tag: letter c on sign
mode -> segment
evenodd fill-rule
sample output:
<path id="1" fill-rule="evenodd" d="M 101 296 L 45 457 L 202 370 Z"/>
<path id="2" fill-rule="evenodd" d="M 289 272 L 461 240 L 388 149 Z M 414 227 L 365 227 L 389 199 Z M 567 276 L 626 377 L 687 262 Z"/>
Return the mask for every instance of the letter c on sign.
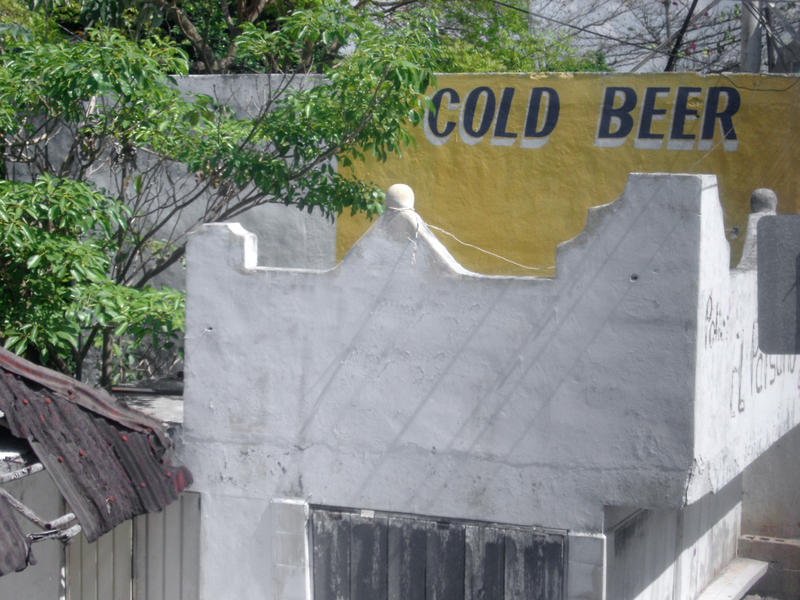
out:
<path id="1" fill-rule="evenodd" d="M 445 144 L 456 127 L 456 123 L 452 121 L 447 121 L 444 125 L 443 130 L 440 130 L 438 124 L 439 114 L 445 94 L 450 98 L 445 107 L 448 110 L 456 110 L 459 106 L 460 99 L 458 94 L 453 88 L 443 88 L 436 93 L 431 100 L 433 107 L 432 109 L 426 109 L 426 114 L 423 120 L 424 133 L 430 143 L 437 146 Z"/>

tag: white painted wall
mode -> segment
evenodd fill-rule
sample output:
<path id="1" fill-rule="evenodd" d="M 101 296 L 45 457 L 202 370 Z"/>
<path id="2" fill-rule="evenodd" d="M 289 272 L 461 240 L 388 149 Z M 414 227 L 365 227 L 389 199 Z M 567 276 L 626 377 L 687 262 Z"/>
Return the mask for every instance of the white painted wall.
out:
<path id="1" fill-rule="evenodd" d="M 184 457 L 203 496 L 201 582 L 204 598 L 253 595 L 277 598 L 270 562 L 274 499 L 289 497 L 316 503 L 602 532 L 604 505 L 677 509 L 728 483 L 784 430 L 797 424 L 787 408 L 798 403 L 794 375 L 784 371 L 778 384 L 754 394 L 744 385 L 745 404 L 759 409 L 731 414 L 729 396 L 737 331 L 751 329 L 754 307 L 750 275 L 729 272 L 715 177 L 699 175 L 633 175 L 621 199 L 590 211 L 585 232 L 559 247 L 556 279 L 480 276 L 458 266 L 401 196 L 338 266 L 326 271 L 256 267 L 256 238 L 236 225 L 208 225 L 191 238 L 188 256 Z M 730 334 L 706 349 L 705 299 L 710 294 L 727 309 Z M 589 583 L 571 580 L 571 590 L 584 586 L 581 597 L 601 598 L 604 539 L 583 560 Z"/>
<path id="2" fill-rule="evenodd" d="M 711 241 L 723 234 L 721 210 L 706 210 L 711 217 L 705 221 L 707 227 L 700 250 L 702 257 L 696 320 L 700 327 L 697 342 L 697 370 L 695 398 L 695 461 L 687 496 L 690 503 L 710 492 L 715 492 L 735 477 L 779 439 L 797 425 L 800 414 L 800 394 L 798 386 L 800 363 L 796 355 L 766 355 L 758 349 L 757 276 L 756 265 L 756 224 L 763 215 L 774 214 L 774 208 L 750 214 L 744 252 L 738 268 L 728 271 L 729 257 L 726 247 L 715 246 Z"/>

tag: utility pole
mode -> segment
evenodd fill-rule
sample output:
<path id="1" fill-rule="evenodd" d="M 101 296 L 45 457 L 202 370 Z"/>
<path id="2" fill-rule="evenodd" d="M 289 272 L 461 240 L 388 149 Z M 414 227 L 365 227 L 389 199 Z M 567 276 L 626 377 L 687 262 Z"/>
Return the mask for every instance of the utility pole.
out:
<path id="1" fill-rule="evenodd" d="M 742 0 L 741 13 L 741 40 L 740 61 L 739 72 L 747 72 L 756 73 L 760 72 L 761 62 L 761 2 L 758 0 Z"/>

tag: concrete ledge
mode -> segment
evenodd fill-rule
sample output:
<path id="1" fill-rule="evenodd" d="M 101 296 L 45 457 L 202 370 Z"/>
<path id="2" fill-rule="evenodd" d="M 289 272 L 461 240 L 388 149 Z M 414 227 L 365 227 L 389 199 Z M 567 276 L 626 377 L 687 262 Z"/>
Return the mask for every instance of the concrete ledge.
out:
<path id="1" fill-rule="evenodd" d="M 800 598 L 800 539 L 781 538 L 753 535 L 744 535 L 739 538 L 739 555 L 749 558 L 768 562 L 769 566 L 767 573 L 757 584 L 752 591 L 763 595 L 775 596 L 781 598 Z"/>
<path id="2" fill-rule="evenodd" d="M 697 600 L 740 600 L 750 589 L 767 571 L 768 563 L 746 558 L 735 558 L 728 566 L 697 598 Z"/>

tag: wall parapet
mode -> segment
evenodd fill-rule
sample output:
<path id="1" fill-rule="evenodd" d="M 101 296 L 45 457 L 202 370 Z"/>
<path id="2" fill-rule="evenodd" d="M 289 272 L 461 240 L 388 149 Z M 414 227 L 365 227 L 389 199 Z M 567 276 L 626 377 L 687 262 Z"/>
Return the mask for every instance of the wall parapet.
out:
<path id="1" fill-rule="evenodd" d="M 186 348 L 185 453 L 198 489 L 248 502 L 255 498 L 299 497 L 315 503 L 601 532 L 604 505 L 678 508 L 722 487 L 798 421 L 797 373 L 786 365 L 768 388 L 753 394 L 737 361 L 748 356 L 755 306 L 755 270 L 731 269 L 714 176 L 635 174 L 620 199 L 590 211 L 585 232 L 558 247 L 556 278 L 484 276 L 467 271 L 453 259 L 409 203 L 408 191 L 394 189 L 388 209 L 336 268 L 316 271 L 254 266 L 254 238 L 233 225 L 210 225 L 193 235 L 189 243 Z M 738 375 L 742 375 L 743 411 L 729 397 Z"/>

